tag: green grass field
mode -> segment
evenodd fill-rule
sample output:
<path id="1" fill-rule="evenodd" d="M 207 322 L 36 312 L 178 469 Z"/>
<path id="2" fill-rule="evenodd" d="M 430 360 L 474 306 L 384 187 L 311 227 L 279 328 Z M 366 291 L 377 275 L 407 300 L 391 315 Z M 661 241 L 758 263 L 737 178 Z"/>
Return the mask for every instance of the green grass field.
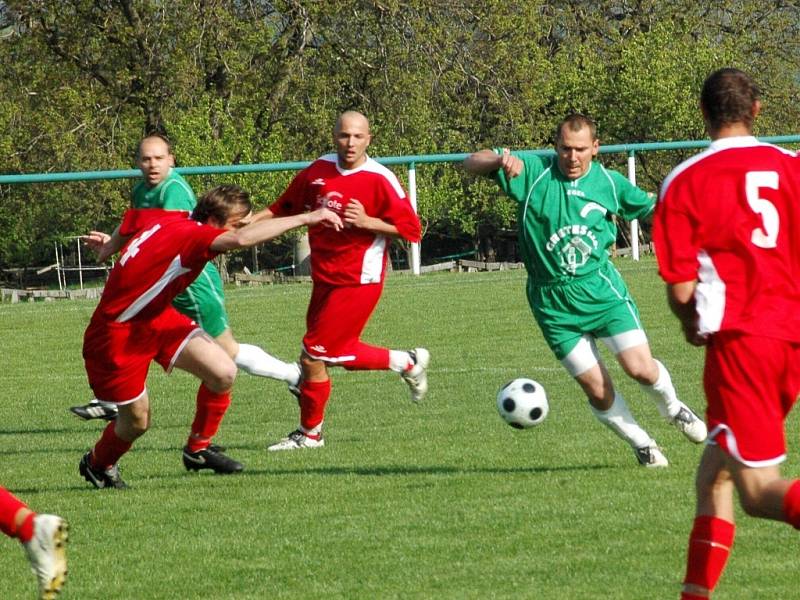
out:
<path id="1" fill-rule="evenodd" d="M 216 439 L 247 466 L 243 475 L 187 474 L 179 457 L 193 413 L 196 382 L 183 372 L 167 377 L 155 366 L 149 379 L 154 425 L 120 463 L 130 491 L 94 490 L 77 474 L 78 459 L 95 442 L 103 423 L 79 421 L 66 408 L 90 399 L 81 358 L 82 334 L 95 304 L 89 300 L 0 305 L 3 398 L 0 425 L 0 482 L 39 511 L 59 513 L 70 521 L 69 576 L 64 599 L 174 599 L 426 598 L 648 599 L 677 598 L 693 511 L 693 475 L 701 451 L 660 419 L 655 408 L 614 363 L 610 369 L 636 416 L 661 445 L 672 464 L 669 469 L 651 471 L 638 467 L 630 449 L 594 420 L 578 388 L 548 351 L 526 307 L 523 272 L 509 272 L 392 277 L 364 338 L 368 341 L 401 349 L 424 345 L 431 350 L 430 394 L 422 405 L 411 405 L 404 383 L 392 372 L 333 372 L 333 395 L 326 418 L 326 448 L 268 455 L 264 447 L 297 426 L 297 406 L 282 384 L 241 374 L 236 384 L 233 404 Z M 715 599 L 797 599 L 798 534 L 786 525 L 747 518 L 740 514 L 735 548 Z M 284 359 L 297 356 L 310 285 L 229 289 L 228 303 L 236 338 L 261 345 Z M 698 410 L 704 409 L 700 384 L 703 352 L 685 345 L 665 302 L 653 259 L 618 263 L 640 307 L 655 353 L 670 369 L 681 397 Z M 549 390 L 550 417 L 536 429 L 520 432 L 505 425 L 496 414 L 494 400 L 497 387 L 518 375 L 537 379 Z M 0 537 L 0 599 L 33 598 L 36 585 L 17 542 Z M 790 457 L 784 473 L 798 477 L 798 418 L 789 420 Z"/>

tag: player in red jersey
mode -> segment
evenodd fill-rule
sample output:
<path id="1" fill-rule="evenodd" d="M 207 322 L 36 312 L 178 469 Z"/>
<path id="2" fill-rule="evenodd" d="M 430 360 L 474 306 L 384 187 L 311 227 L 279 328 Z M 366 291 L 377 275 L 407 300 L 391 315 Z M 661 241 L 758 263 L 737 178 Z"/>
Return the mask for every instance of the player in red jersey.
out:
<path id="1" fill-rule="evenodd" d="M 710 74 L 703 86 L 700 105 L 712 145 L 705 151 L 679 165 L 664 181 L 655 217 L 653 234 L 661 276 L 667 283 L 669 301 L 689 343 L 706 346 L 704 385 L 707 402 L 708 444 L 701 459 L 696 480 L 696 515 L 688 546 L 687 568 L 681 599 L 690 600 L 709 598 L 724 569 L 734 538 L 734 488 L 745 512 L 751 516 L 782 521 L 800 529 L 800 480 L 782 479 L 779 465 L 786 457 L 784 422 L 800 390 L 800 246 L 794 236 L 800 228 L 800 157 L 779 147 L 758 142 L 752 135 L 752 124 L 761 107 L 758 90 L 747 74 L 735 69 L 723 69 Z"/>
<path id="2" fill-rule="evenodd" d="M 392 238 L 401 237 L 411 242 L 419 241 L 421 233 L 420 223 L 399 182 L 392 172 L 367 156 L 366 152 L 371 140 L 369 122 L 363 114 L 353 111 L 340 114 L 332 135 L 337 153 L 323 156 L 299 173 L 277 201 L 255 216 L 255 220 L 300 213 L 326 206 L 342 218 L 344 229 L 340 231 L 318 226 L 309 228 L 313 289 L 306 319 L 307 326 L 301 354 L 300 423 L 298 429 L 267 449 L 271 451 L 323 447 L 322 427 L 325 407 L 332 391 L 327 367 L 338 365 L 351 370 L 392 370 L 399 373 L 410 388 L 412 401 L 420 401 L 427 392 L 427 367 L 431 356 L 425 348 L 402 351 L 368 345 L 360 340 L 360 336 L 381 295 L 385 277 L 388 248 Z"/>
<path id="3" fill-rule="evenodd" d="M 280 219 L 249 224 L 251 205 L 248 193 L 235 186 L 220 186 L 204 195 L 190 217 L 186 212 L 157 209 L 131 209 L 126 212 L 119 233 L 129 238 L 108 278 L 102 297 L 85 332 L 83 354 L 90 385 L 98 399 L 119 405 L 119 417 L 105 428 L 99 441 L 80 461 L 79 472 L 96 487 L 127 488 L 119 474 L 117 462 L 150 426 L 150 405 L 145 383 L 150 363 L 156 360 L 168 373 L 174 366 L 197 376 L 202 382 L 198 391 L 195 417 L 183 456 L 183 463 L 187 470 L 211 469 L 219 474 L 242 471 L 242 465 L 224 454 L 212 440 L 230 403 L 236 365 L 224 349 L 195 323 L 172 306 L 172 300 L 196 278 L 207 262 L 220 253 L 261 243 L 294 228 L 306 225 L 340 228 L 342 224 L 339 217 L 326 209 Z M 109 236 L 93 231 L 85 240 L 96 250 L 101 249 Z"/>
<path id="4" fill-rule="evenodd" d="M 35 513 L 23 502 L 6 489 L 0 486 L 0 531 L 13 538 L 17 538 L 23 544 L 32 569 L 37 578 L 39 590 L 39 599 L 50 600 L 56 597 L 62 589 L 66 579 L 67 569 L 65 546 L 68 536 L 68 527 L 66 521 L 56 515 L 40 514 Z"/>

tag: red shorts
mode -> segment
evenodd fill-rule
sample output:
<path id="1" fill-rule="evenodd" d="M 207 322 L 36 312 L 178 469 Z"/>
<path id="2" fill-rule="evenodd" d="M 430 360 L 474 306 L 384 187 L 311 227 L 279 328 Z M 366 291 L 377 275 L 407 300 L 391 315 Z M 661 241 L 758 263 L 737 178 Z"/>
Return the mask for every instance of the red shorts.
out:
<path id="1" fill-rule="evenodd" d="M 151 361 L 155 360 L 165 371 L 169 371 L 180 352 L 191 337 L 202 332 L 196 323 L 170 307 L 151 321 L 118 323 L 96 319 L 92 320 L 84 335 L 83 355 L 90 386 L 98 400 L 122 404 L 130 403 L 140 398 L 144 392 L 147 375 Z"/>
<path id="2" fill-rule="evenodd" d="M 707 349 L 704 376 L 704 387 L 708 403 L 707 416 L 709 438 L 740 462 L 751 467 L 763 467 L 781 463 L 786 457 L 784 422 L 800 391 L 800 343 L 733 332 L 724 332 L 713 335 Z"/>
<path id="3" fill-rule="evenodd" d="M 381 296 L 384 283 L 349 286 L 333 286 L 315 282 L 306 317 L 307 330 L 303 340 L 303 350 L 313 358 L 332 363 L 348 362 L 355 358 L 356 346 L 365 327 Z"/>

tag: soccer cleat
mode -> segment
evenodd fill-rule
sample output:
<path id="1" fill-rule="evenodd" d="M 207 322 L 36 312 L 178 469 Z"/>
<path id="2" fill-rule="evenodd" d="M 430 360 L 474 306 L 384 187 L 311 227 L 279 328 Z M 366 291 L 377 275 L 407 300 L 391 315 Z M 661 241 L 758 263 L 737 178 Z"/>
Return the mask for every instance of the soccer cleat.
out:
<path id="1" fill-rule="evenodd" d="M 213 444 L 206 448 L 195 452 L 190 452 L 188 447 L 184 447 L 182 455 L 183 463 L 186 469 L 190 471 L 198 471 L 204 469 L 210 469 L 219 474 L 229 474 L 241 472 L 244 468 L 242 464 L 227 456 L 221 451 L 220 447 Z"/>
<path id="2" fill-rule="evenodd" d="M 659 448 L 655 445 L 638 448 L 635 448 L 634 451 L 639 464 L 648 468 L 655 468 L 666 467 L 669 465 L 668 461 Z"/>
<path id="3" fill-rule="evenodd" d="M 91 465 L 91 451 L 88 451 L 82 458 L 79 464 L 79 473 L 89 482 L 95 487 L 99 489 L 107 488 L 124 489 L 128 488 L 127 484 L 121 479 L 117 465 L 114 465 L 100 472 Z"/>
<path id="4" fill-rule="evenodd" d="M 39 594 L 40 600 L 50 600 L 55 598 L 64 586 L 67 573 L 66 554 L 65 547 L 68 537 L 68 526 L 65 520 L 58 516 L 46 514 L 37 514 L 33 520 L 34 532 L 32 538 L 23 544 L 29 560 L 31 568 L 38 580 Z"/>
<path id="5" fill-rule="evenodd" d="M 704 422 L 685 404 L 681 403 L 682 405 L 680 409 L 676 415 L 668 420 L 673 425 L 683 433 L 686 438 L 695 443 L 701 443 L 707 438 L 707 428 Z"/>
<path id="6" fill-rule="evenodd" d="M 411 394 L 411 400 L 414 402 L 420 402 L 424 397 L 428 391 L 427 370 L 430 360 L 430 354 L 428 350 L 424 348 L 416 348 L 408 352 L 414 364 L 412 368 L 401 373 L 401 376 L 408 386 Z"/>
<path id="7" fill-rule="evenodd" d="M 95 399 L 85 405 L 74 406 L 69 409 L 72 413 L 85 420 L 102 419 L 109 421 L 116 419 L 118 413 L 118 409 L 115 405 L 103 404 Z"/>
<path id="8" fill-rule="evenodd" d="M 319 448 L 324 446 L 324 440 L 320 432 L 318 440 L 310 437 L 298 429 L 292 432 L 278 442 L 267 447 L 267 451 L 274 451 L 293 450 L 307 448 Z"/>

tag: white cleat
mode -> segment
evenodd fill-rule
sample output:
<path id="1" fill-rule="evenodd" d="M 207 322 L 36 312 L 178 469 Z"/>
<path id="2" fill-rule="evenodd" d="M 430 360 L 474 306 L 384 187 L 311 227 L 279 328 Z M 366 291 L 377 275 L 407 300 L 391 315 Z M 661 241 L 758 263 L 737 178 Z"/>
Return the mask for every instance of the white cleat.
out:
<path id="1" fill-rule="evenodd" d="M 411 400 L 414 402 L 420 402 L 424 397 L 428 391 L 427 370 L 430 360 L 430 354 L 428 350 L 424 348 L 416 348 L 408 352 L 415 364 L 412 368 L 401 373 L 401 376 L 408 386 L 411 394 Z"/>
<path id="2" fill-rule="evenodd" d="M 40 600 L 52 600 L 58 595 L 64 585 L 67 573 L 65 546 L 68 538 L 68 526 L 65 520 L 58 516 L 46 514 L 39 514 L 34 517 L 34 534 L 30 541 L 23 544 L 27 553 L 31 567 L 38 580 L 39 594 Z"/>
<path id="3" fill-rule="evenodd" d="M 321 433 L 319 439 L 311 438 L 298 429 L 292 432 L 286 437 L 278 442 L 267 447 L 267 451 L 277 451 L 292 450 L 310 448 L 319 448 L 324 446 L 324 440 Z"/>
<path id="4" fill-rule="evenodd" d="M 659 468 L 669 466 L 668 460 L 656 445 L 652 445 L 634 449 L 637 460 L 639 464 L 647 468 Z"/>
<path id="5" fill-rule="evenodd" d="M 707 428 L 705 423 L 685 404 L 681 403 L 681 408 L 675 416 L 668 419 L 670 423 L 683 433 L 686 438 L 695 443 L 702 443 L 707 437 Z"/>

